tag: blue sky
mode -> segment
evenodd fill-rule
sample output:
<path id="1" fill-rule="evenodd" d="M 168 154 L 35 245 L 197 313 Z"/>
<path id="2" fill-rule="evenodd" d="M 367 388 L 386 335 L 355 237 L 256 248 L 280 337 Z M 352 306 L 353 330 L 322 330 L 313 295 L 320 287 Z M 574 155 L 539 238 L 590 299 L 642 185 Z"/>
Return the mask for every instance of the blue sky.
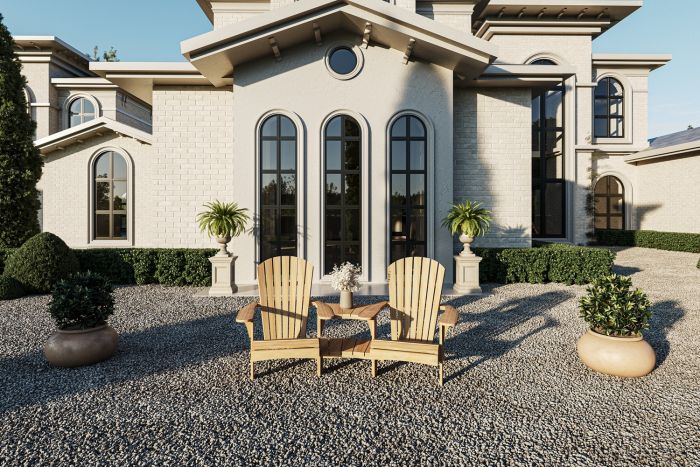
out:
<path id="1" fill-rule="evenodd" d="M 96 44 L 105 50 L 114 45 L 122 61 L 171 61 L 184 60 L 179 51 L 179 41 L 212 29 L 210 24 L 194 0 L 30 0 L 0 0 L 0 9 L 11 32 L 17 35 L 55 35 L 79 49 L 89 53 Z M 674 58 L 671 63 L 652 73 L 650 83 L 649 136 L 656 136 L 686 129 L 688 125 L 700 126 L 700 96 L 695 85 L 700 79 L 699 41 L 697 33 L 700 15 L 700 0 L 646 0 L 643 8 L 594 41 L 594 52 L 672 53 Z"/>

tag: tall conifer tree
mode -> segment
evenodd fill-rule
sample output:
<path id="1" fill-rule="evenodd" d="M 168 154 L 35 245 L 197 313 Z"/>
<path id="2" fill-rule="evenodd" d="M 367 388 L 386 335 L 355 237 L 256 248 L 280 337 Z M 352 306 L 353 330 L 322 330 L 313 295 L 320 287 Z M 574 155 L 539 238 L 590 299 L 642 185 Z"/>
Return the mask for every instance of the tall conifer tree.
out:
<path id="1" fill-rule="evenodd" d="M 27 82 L 21 73 L 21 64 L 15 55 L 13 38 L 3 22 L 3 18 L 0 13 L 0 247 L 18 247 L 26 240 L 39 232 L 38 212 L 39 202 L 36 185 L 41 176 L 43 163 L 40 153 L 33 144 L 36 125 L 30 116 L 24 90 Z"/>

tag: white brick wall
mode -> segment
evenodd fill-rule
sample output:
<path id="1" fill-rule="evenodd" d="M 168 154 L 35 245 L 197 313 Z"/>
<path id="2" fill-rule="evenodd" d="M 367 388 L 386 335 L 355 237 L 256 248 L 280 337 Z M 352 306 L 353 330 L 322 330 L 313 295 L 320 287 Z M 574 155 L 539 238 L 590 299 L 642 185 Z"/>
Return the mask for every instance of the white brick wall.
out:
<path id="1" fill-rule="evenodd" d="M 207 247 L 215 244 L 204 234 L 200 233 L 195 221 L 196 214 L 202 210 L 202 205 L 213 200 L 230 201 L 235 175 L 233 171 L 233 119 L 232 90 L 203 87 L 155 87 L 153 94 L 154 122 L 154 141 L 152 157 L 147 167 L 147 176 L 152 182 L 141 196 L 141 204 L 148 214 L 141 229 L 140 245 L 170 247 Z"/>
<path id="2" fill-rule="evenodd" d="M 487 236 L 477 241 L 478 246 L 529 246 L 531 242 L 531 109 L 531 95 L 529 89 L 482 90 L 455 90 L 454 115 L 454 201 L 476 200 L 492 211 L 493 219 L 491 231 Z"/>

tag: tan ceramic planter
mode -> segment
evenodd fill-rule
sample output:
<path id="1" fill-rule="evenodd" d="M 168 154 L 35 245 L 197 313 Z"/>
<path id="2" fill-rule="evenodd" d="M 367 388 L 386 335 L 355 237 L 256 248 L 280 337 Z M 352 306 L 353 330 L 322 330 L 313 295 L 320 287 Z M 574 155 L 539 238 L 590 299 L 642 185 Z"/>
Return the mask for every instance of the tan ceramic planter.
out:
<path id="1" fill-rule="evenodd" d="M 655 368 L 656 358 L 653 348 L 640 336 L 636 337 L 617 337 L 607 336 L 590 330 L 578 340 L 577 349 L 580 359 L 590 368 L 601 373 L 623 377 L 640 377 L 648 374 Z"/>
<path id="2" fill-rule="evenodd" d="M 44 346 L 44 353 L 48 361 L 55 366 L 66 367 L 75 367 L 93 364 L 104 360 L 112 356 L 116 352 L 118 341 L 118 335 L 114 329 L 107 325 L 103 325 L 91 329 L 68 331 L 70 330 L 57 330 L 49 339 Z"/>

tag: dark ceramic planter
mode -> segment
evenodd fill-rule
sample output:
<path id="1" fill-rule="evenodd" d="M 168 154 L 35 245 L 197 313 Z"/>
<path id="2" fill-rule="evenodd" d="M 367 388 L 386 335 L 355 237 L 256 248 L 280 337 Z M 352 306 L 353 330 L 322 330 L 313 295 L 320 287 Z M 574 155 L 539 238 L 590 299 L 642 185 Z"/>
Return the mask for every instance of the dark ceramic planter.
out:
<path id="1" fill-rule="evenodd" d="M 118 335 L 113 328 L 106 324 L 98 327 L 81 330 L 57 330 L 48 340 L 44 346 L 44 353 L 47 360 L 53 365 L 61 367 L 75 367 L 93 364 L 110 358 L 116 351 L 118 343 Z"/>

